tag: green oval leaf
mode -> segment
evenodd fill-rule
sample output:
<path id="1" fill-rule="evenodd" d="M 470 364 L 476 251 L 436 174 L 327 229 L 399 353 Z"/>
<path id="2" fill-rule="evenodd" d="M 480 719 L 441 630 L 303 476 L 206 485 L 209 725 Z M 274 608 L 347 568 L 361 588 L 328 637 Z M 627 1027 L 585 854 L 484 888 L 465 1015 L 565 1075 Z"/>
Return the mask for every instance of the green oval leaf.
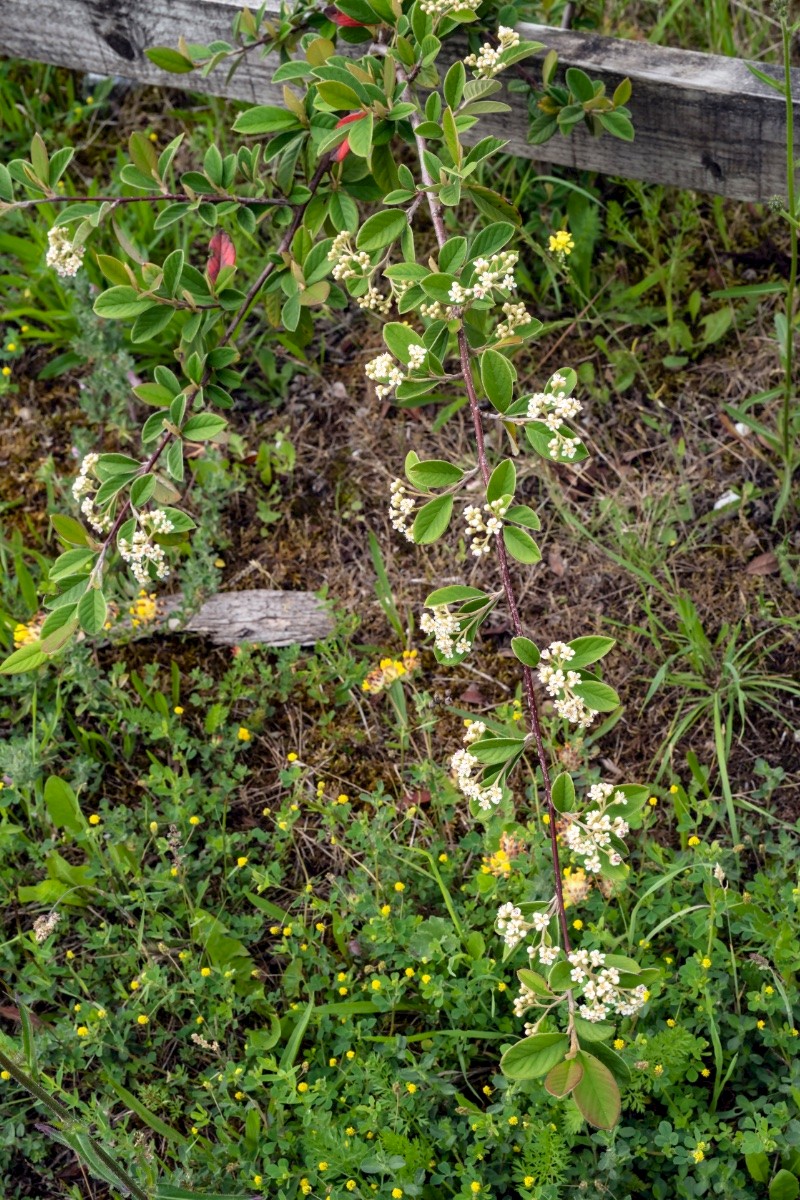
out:
<path id="1" fill-rule="evenodd" d="M 502 1072 L 510 1079 L 523 1080 L 537 1078 L 548 1073 L 557 1063 L 561 1061 L 569 1048 L 569 1039 L 566 1035 L 558 1033 L 543 1033 L 533 1035 L 518 1042 L 503 1054 L 500 1064 Z"/>
<path id="2" fill-rule="evenodd" d="M 358 249 L 370 252 L 382 249 L 394 242 L 408 226 L 408 222 L 405 212 L 394 210 L 383 210 L 368 218 L 360 229 L 356 239 L 356 245 Z"/>
<path id="3" fill-rule="evenodd" d="M 503 525 L 503 539 L 507 550 L 514 559 L 525 564 L 535 564 L 541 560 L 541 553 L 538 546 L 527 532 L 514 526 Z"/>
<path id="4" fill-rule="evenodd" d="M 611 1129 L 616 1124 L 620 1114 L 620 1092 L 614 1077 L 605 1065 L 596 1058 L 582 1051 L 577 1057 L 583 1069 L 582 1078 L 572 1092 L 572 1096 L 585 1119 L 596 1128 Z"/>
<path id="5" fill-rule="evenodd" d="M 544 1085 L 546 1090 L 555 1097 L 561 1098 L 570 1093 L 580 1082 L 583 1076 L 583 1066 L 575 1059 L 559 1062 L 548 1072 Z"/>
<path id="6" fill-rule="evenodd" d="M 418 545 L 431 544 L 444 534 L 449 524 L 452 515 L 453 503 L 453 495 L 443 495 L 436 498 L 424 505 L 417 513 L 412 529 L 414 540 Z"/>
<path id="7" fill-rule="evenodd" d="M 464 477 L 464 471 L 444 460 L 425 460 L 409 466 L 406 471 L 411 482 L 416 486 L 424 489 L 434 487 L 447 487 L 457 483 Z"/>
<path id="8" fill-rule="evenodd" d="M 540 660 L 540 653 L 535 643 L 526 637 L 522 636 L 511 638 L 511 648 L 516 657 L 525 665 L 532 668 L 536 667 Z"/>

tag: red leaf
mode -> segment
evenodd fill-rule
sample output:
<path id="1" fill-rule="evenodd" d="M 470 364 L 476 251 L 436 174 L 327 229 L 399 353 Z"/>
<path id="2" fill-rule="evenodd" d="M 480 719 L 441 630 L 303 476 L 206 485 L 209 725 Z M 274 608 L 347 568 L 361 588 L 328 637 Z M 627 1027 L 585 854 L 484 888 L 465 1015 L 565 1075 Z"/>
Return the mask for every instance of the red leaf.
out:
<path id="1" fill-rule="evenodd" d="M 236 250 L 233 242 L 228 233 L 220 229 L 215 232 L 210 240 L 209 247 L 211 253 L 208 260 L 207 269 L 207 274 L 212 285 L 215 283 L 222 268 L 236 265 Z"/>
<path id="2" fill-rule="evenodd" d="M 347 155 L 350 152 L 349 139 L 345 138 L 333 154 L 334 161 L 341 162 Z M 339 128 L 347 125 L 362 119 L 366 114 L 362 112 L 357 112 L 349 114 L 337 121 L 335 128 Z"/>
<path id="3" fill-rule="evenodd" d="M 358 28 L 366 28 L 364 24 L 349 16 L 341 12 L 333 6 L 330 6 L 325 9 L 325 16 L 330 20 L 341 27 Z"/>

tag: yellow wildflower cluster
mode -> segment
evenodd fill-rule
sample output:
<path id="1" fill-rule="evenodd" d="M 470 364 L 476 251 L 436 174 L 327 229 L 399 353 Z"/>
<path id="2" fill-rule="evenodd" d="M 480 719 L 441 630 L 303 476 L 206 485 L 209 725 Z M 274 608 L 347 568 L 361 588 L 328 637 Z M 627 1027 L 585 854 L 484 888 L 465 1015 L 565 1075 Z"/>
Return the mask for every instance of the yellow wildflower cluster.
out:
<path id="1" fill-rule="evenodd" d="M 379 667 L 371 672 L 362 683 L 362 691 L 377 695 L 398 679 L 410 674 L 419 666 L 418 659 L 418 652 L 414 649 L 403 651 L 402 659 L 384 658 L 380 660 Z"/>
<path id="2" fill-rule="evenodd" d="M 137 597 L 129 608 L 129 613 L 132 619 L 131 624 L 135 628 L 153 621 L 157 615 L 156 593 L 147 593 L 146 589 L 141 589 Z"/>
<path id="3" fill-rule="evenodd" d="M 575 244 L 571 234 L 566 230 L 562 229 L 549 237 L 549 248 L 550 252 L 562 260 L 571 253 Z"/>
<path id="4" fill-rule="evenodd" d="M 34 618 L 27 623 L 17 623 L 14 628 L 13 635 L 14 647 L 17 649 L 37 640 L 44 620 L 44 614 Z"/>

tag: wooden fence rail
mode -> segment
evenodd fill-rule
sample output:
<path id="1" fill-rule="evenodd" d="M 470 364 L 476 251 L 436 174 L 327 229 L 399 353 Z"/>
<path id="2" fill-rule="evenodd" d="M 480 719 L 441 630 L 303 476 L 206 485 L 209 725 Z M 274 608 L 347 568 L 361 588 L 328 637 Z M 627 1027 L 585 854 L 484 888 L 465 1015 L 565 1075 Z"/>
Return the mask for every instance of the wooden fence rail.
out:
<path id="1" fill-rule="evenodd" d="M 531 25 L 519 27 L 523 36 L 557 49 L 562 67 L 577 65 L 612 88 L 626 75 L 633 83 L 632 109 L 636 130 L 635 142 L 626 144 L 607 136 L 595 140 L 581 127 L 569 139 L 558 136 L 541 148 L 526 142 L 528 119 L 525 96 L 512 95 L 512 114 L 483 120 L 479 130 L 509 138 L 509 151 L 525 157 L 657 183 L 670 184 L 746 200 L 765 200 L 785 193 L 785 117 L 782 96 L 754 77 L 741 60 Z M 147 47 L 176 44 L 179 36 L 201 43 L 230 38 L 232 16 L 242 7 L 240 0 L 0 0 L 0 52 L 96 73 L 122 75 L 144 83 L 188 89 L 257 102 L 282 101 L 281 89 L 270 84 L 275 63 L 252 54 L 229 82 L 223 66 L 202 81 L 198 75 L 176 76 L 157 70 L 145 56 Z M 793 71 L 795 93 L 800 97 L 800 71 Z M 451 59 L 460 52 L 457 41 L 450 49 Z"/>

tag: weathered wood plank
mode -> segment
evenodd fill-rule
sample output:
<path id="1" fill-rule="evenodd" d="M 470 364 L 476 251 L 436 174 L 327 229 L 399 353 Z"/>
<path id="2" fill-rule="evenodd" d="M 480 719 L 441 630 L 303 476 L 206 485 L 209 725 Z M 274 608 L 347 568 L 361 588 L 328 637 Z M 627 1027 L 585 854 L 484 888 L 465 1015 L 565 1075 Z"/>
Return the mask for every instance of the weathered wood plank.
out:
<path id="1" fill-rule="evenodd" d="M 158 602 L 157 626 L 163 633 L 190 632 L 208 637 L 217 644 L 232 645 L 255 643 L 277 647 L 295 644 L 311 645 L 330 635 L 335 625 L 327 607 L 312 593 L 253 589 L 213 595 L 185 622 L 176 613 L 183 601 L 181 597 L 166 597 Z M 144 632 L 150 632 L 154 627 L 149 624 L 142 627 Z"/>
<path id="2" fill-rule="evenodd" d="M 753 77 L 740 60 L 530 25 L 521 27 L 522 34 L 557 49 L 562 66 L 577 65 L 612 88 L 627 75 L 633 82 L 632 108 L 637 133 L 632 145 L 607 137 L 593 139 L 581 128 L 569 139 L 557 137 L 543 147 L 532 147 L 525 142 L 528 122 L 524 95 L 512 96 L 513 114 L 480 122 L 481 133 L 491 132 L 509 138 L 509 150 L 522 156 L 627 177 L 712 192 L 743 200 L 762 200 L 785 192 L 784 112 L 781 96 Z M 159 71 L 144 57 L 147 46 L 175 45 L 179 36 L 202 43 L 230 36 L 231 19 L 241 6 L 240 0 L 0 0 L 0 52 L 104 74 L 116 74 L 152 84 L 187 88 L 252 101 L 281 101 L 281 90 L 270 85 L 273 64 L 253 54 L 229 82 L 223 67 L 203 81 L 197 75 L 175 76 Z M 800 71 L 793 71 L 795 89 L 800 97 Z M 452 58 L 460 50 L 456 44 L 449 49 Z"/>

